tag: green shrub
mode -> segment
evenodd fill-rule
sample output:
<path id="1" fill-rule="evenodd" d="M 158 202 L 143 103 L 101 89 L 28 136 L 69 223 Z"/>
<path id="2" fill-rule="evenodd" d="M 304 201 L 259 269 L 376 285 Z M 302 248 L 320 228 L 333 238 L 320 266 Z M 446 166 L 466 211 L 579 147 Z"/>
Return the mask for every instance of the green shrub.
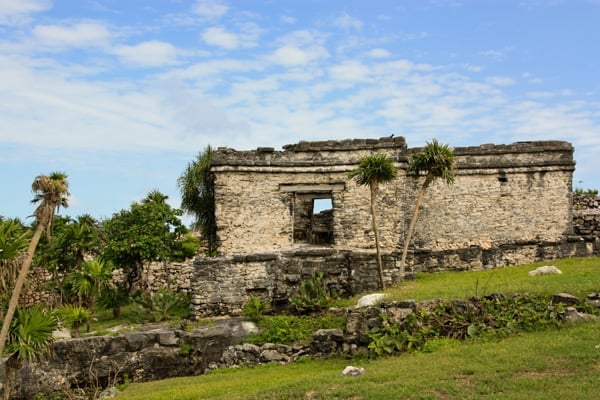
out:
<path id="1" fill-rule="evenodd" d="M 60 321 L 66 326 L 70 328 L 74 337 L 79 337 L 80 333 L 79 330 L 82 326 L 87 325 L 89 332 L 90 324 L 92 319 L 92 315 L 91 311 L 86 308 L 81 306 L 71 305 L 65 305 L 55 310 L 55 314 Z"/>
<path id="2" fill-rule="evenodd" d="M 508 299 L 484 299 L 479 302 L 476 307 L 468 307 L 460 312 L 456 311 L 456 304 L 450 301 L 441 302 L 434 310 L 421 310 L 410 314 L 399 323 L 390 323 L 386 318 L 382 318 L 381 326 L 372 328 L 369 332 L 369 348 L 372 354 L 378 356 L 411 350 L 424 351 L 432 347 L 426 344 L 432 340 L 443 338 L 460 340 L 480 338 L 500 338 L 509 336 L 519 332 L 529 332 L 561 327 L 564 321 L 564 306 L 560 304 L 552 304 L 548 297 L 531 294 L 512 296 Z M 589 311 L 589 307 L 583 305 L 579 307 Z M 600 315 L 600 310 L 592 311 Z"/>
<path id="3" fill-rule="evenodd" d="M 289 301 L 298 312 L 303 313 L 318 311 L 331 305 L 332 301 L 332 296 L 327 287 L 323 281 L 323 273 L 313 273 L 310 279 L 302 281 L 300 287 L 299 294 L 289 299 Z"/>
<path id="4" fill-rule="evenodd" d="M 253 321 L 257 322 L 262 319 L 265 311 L 269 308 L 270 304 L 267 302 L 263 302 L 260 298 L 256 297 L 252 297 L 249 301 L 244 304 L 242 311 L 242 315 L 252 320 Z"/>
<path id="5" fill-rule="evenodd" d="M 322 329 L 344 329 L 345 325 L 345 317 L 331 314 L 326 314 L 319 316 L 305 316 L 289 315 L 267 316 L 260 320 L 258 324 L 261 332 L 257 334 L 251 334 L 246 342 L 260 345 L 267 343 L 283 344 L 306 343 L 311 341 L 313 332 Z"/>
<path id="6" fill-rule="evenodd" d="M 138 322 L 158 322 L 174 318 L 180 318 L 189 316 L 189 297 L 185 294 L 180 292 L 176 293 L 161 287 L 158 291 L 151 294 L 142 294 L 133 300 L 131 313 L 134 320 Z"/>

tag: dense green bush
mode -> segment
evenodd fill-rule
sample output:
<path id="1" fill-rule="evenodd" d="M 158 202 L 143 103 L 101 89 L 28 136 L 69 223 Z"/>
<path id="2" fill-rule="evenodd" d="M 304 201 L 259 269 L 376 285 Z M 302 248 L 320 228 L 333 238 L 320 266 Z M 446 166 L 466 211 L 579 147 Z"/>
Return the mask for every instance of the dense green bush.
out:
<path id="1" fill-rule="evenodd" d="M 283 344 L 306 343 L 310 341 L 314 332 L 320 329 L 344 329 L 345 325 L 345 317 L 336 315 L 329 313 L 321 315 L 305 315 L 301 316 L 293 315 L 287 315 L 269 316 L 265 317 L 259 321 L 258 326 L 261 332 L 257 334 L 251 334 L 246 342 L 261 345 L 267 343 Z"/>
<path id="2" fill-rule="evenodd" d="M 445 301 L 440 303 L 432 310 L 422 309 L 409 315 L 399 323 L 389 323 L 384 317 L 381 326 L 372 328 L 369 332 L 369 348 L 374 356 L 413 350 L 423 350 L 429 341 L 444 338 L 460 340 L 478 338 L 492 338 L 505 337 L 520 332 L 539 331 L 554 327 L 560 327 L 564 321 L 564 306 L 560 304 L 552 304 L 548 297 L 531 294 L 523 294 L 506 299 L 498 298 L 483 299 L 476 303 L 459 302 L 468 306 L 457 312 L 457 302 Z M 582 305 L 586 312 L 593 312 L 600 314 L 599 310 L 594 310 Z"/>
<path id="3" fill-rule="evenodd" d="M 133 300 L 131 312 L 133 319 L 137 322 L 158 322 L 174 318 L 180 318 L 189 316 L 189 296 L 180 292 L 178 293 L 162 288 L 151 294 L 141 294 Z"/>
<path id="4" fill-rule="evenodd" d="M 331 305 L 334 297 L 335 297 L 335 293 L 330 293 L 326 285 L 323 281 L 323 273 L 313 273 L 310 279 L 302 281 L 300 287 L 299 294 L 289 299 L 290 302 L 298 313 L 303 313 L 314 312 L 325 308 Z"/>
<path id="5" fill-rule="evenodd" d="M 268 302 L 263 302 L 260 298 L 256 297 L 252 297 L 249 301 L 244 304 L 242 311 L 242 315 L 249 318 L 253 321 L 257 322 L 262 319 L 263 315 L 270 305 Z"/>

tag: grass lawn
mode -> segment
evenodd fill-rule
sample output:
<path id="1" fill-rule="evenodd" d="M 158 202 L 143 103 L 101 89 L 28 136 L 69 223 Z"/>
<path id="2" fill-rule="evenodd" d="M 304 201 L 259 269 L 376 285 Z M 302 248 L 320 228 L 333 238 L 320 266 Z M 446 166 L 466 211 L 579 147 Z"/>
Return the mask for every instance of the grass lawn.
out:
<path id="1" fill-rule="evenodd" d="M 555 330 L 523 334 L 498 341 L 472 341 L 460 342 L 440 340 L 432 353 L 413 353 L 373 360 L 363 359 L 346 360 L 342 359 L 315 360 L 305 359 L 288 366 L 274 365 L 217 371 L 206 375 L 130 385 L 115 398 L 119 400 L 186 399 L 439 399 L 597 399 L 600 385 L 600 321 L 596 321 Z M 583 297 L 589 293 L 600 291 L 600 258 L 556 260 L 550 263 L 563 271 L 562 275 L 529 277 L 527 271 L 545 263 L 477 272 L 459 272 L 417 275 L 417 279 L 389 289 L 390 298 L 423 300 L 435 298 L 456 299 L 494 292 L 512 293 L 525 292 L 544 294 L 566 292 Z M 342 377 L 340 373 L 346 365 L 364 366 L 366 374 L 358 378 Z"/>

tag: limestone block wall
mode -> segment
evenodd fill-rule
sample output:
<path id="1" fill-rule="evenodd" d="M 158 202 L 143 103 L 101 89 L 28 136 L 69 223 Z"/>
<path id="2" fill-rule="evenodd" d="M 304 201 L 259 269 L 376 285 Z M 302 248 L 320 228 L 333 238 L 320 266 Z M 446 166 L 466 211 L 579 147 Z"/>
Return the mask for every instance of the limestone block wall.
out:
<path id="1" fill-rule="evenodd" d="M 329 196 L 333 204 L 333 248 L 368 251 L 374 248 L 370 211 L 370 194 L 367 187 L 360 187 L 347 177 L 348 172 L 355 169 L 363 156 L 377 152 L 385 153 L 393 159 L 399 169 L 398 179 L 381 187 L 376 208 L 382 248 L 386 252 L 396 251 L 402 247 L 418 190 L 423 178 L 416 179 L 405 174 L 409 154 L 421 149 L 407 149 L 403 138 L 384 138 L 377 140 L 356 140 L 321 142 L 306 142 L 285 146 L 283 151 L 260 148 L 254 151 L 238 151 L 220 148 L 215 154 L 213 169 L 216 176 L 215 194 L 217 227 L 221 253 L 225 255 L 293 249 L 301 245 L 294 236 L 295 229 L 300 229 L 297 212 L 305 210 L 307 196 Z M 417 249 L 439 250 L 465 248 L 475 245 L 485 248 L 521 241 L 559 241 L 573 233 L 571 188 L 574 166 L 572 146 L 567 142 L 548 141 L 544 142 L 522 142 L 509 145 L 486 145 L 455 149 L 457 164 L 455 184 L 450 186 L 438 181 L 430 187 L 421 210 L 413 245 Z"/>
<path id="2" fill-rule="evenodd" d="M 214 154 L 212 170 L 215 174 L 215 197 L 219 252 L 226 255 L 279 250 L 289 250 L 304 244 L 294 241 L 295 214 L 300 204 L 295 201 L 298 196 L 330 197 L 333 205 L 333 242 L 336 247 L 359 250 L 372 248 L 373 244 L 369 206 L 369 188 L 359 187 L 347 178 L 347 173 L 356 168 L 362 156 L 378 152 L 388 154 L 401 168 L 406 160 L 406 145 L 403 138 L 385 138 L 380 140 L 370 139 L 322 142 L 302 142 L 284 147 L 284 151 L 275 151 L 270 148 L 260 148 L 254 151 L 240 151 L 220 148 Z M 390 251 L 395 247 L 396 238 L 402 228 L 397 222 L 403 220 L 404 208 L 395 206 L 397 199 L 403 197 L 403 184 L 383 187 L 380 197 L 382 206 L 378 208 L 383 240 L 382 246 Z"/>
<path id="3" fill-rule="evenodd" d="M 244 304 L 252 297 L 257 297 L 274 305 L 284 307 L 289 306 L 289 298 L 297 295 L 301 281 L 310 279 L 312 273 L 323 273 L 323 280 L 329 289 L 341 296 L 348 296 L 358 293 L 375 290 L 380 286 L 375 254 L 368 252 L 340 251 L 330 248 L 295 249 L 285 252 L 196 259 L 196 272 L 193 278 L 194 291 L 191 300 L 191 316 L 197 318 L 218 315 L 239 315 Z M 397 265 L 399 257 L 393 254 L 383 257 L 385 279 L 389 282 L 396 281 L 398 277 Z"/>
<path id="4" fill-rule="evenodd" d="M 503 244 L 535 240 L 542 241 L 559 241 L 573 233 L 571 188 L 574 165 L 572 158 L 572 146 L 562 142 L 535 142 L 510 145 L 487 145 L 478 147 L 454 149 L 457 160 L 456 180 L 452 186 L 438 180 L 428 189 L 416 228 L 414 245 L 416 249 L 430 249 L 435 250 L 465 248 L 472 246 L 495 247 Z M 412 192 L 416 191 L 418 183 L 413 180 L 409 183 Z"/>

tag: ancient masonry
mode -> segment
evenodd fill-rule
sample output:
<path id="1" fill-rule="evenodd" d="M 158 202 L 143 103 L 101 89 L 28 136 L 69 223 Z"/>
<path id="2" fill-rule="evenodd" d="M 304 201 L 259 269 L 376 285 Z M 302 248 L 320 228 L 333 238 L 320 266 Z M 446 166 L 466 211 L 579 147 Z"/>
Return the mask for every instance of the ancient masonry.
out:
<path id="1" fill-rule="evenodd" d="M 385 279 L 389 282 L 399 281 L 399 261 L 407 227 L 412 214 L 418 188 L 423 179 L 405 173 L 409 156 L 420 148 L 408 149 L 403 137 L 392 138 L 305 142 L 284 146 L 283 151 L 263 147 L 249 152 L 220 147 L 214 154 L 212 169 L 216 177 L 215 196 L 220 257 L 196 259 L 192 285 L 192 314 L 197 317 L 222 314 L 239 314 L 243 304 L 254 295 L 276 304 L 284 304 L 297 292 L 299 283 L 315 272 L 322 272 L 328 285 L 339 293 L 348 295 L 378 289 L 373 233 L 371 228 L 369 190 L 348 179 L 347 173 L 356 168 L 363 156 L 378 153 L 387 154 L 397 165 L 399 172 L 397 179 L 381 188 L 376 208 L 384 257 Z M 450 270 L 485 269 L 574 255 L 588 255 L 600 251 L 597 236 L 576 236 L 573 227 L 572 173 L 575 167 L 572 144 L 559 141 L 538 141 L 500 145 L 454 148 L 457 161 L 456 180 L 452 186 L 436 181 L 427 192 L 410 249 L 408 272 Z"/>

